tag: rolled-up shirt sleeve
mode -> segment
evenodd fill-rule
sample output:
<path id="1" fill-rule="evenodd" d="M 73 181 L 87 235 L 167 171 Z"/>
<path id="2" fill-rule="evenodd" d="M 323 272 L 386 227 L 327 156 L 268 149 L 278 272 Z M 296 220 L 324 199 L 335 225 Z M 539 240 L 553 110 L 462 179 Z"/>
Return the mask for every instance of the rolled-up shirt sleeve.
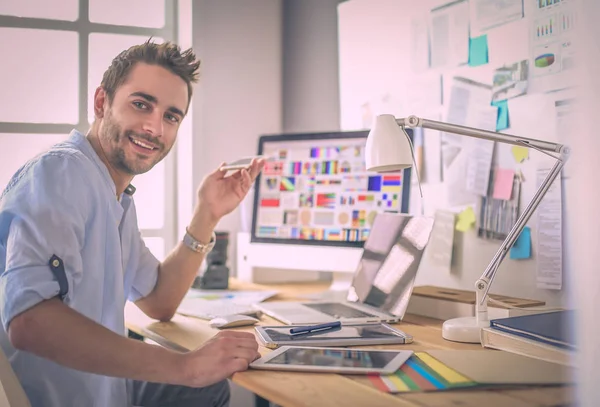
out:
<path id="1" fill-rule="evenodd" d="M 13 318 L 44 300 L 63 294 L 62 298 L 65 303 L 69 304 L 73 292 L 83 273 L 81 251 L 84 243 L 86 218 L 89 210 L 86 195 L 86 184 L 80 171 L 74 171 L 77 165 L 68 165 L 67 160 L 77 160 L 77 157 L 68 155 L 46 155 L 29 167 L 0 203 L 0 244 L 4 244 L 6 257 L 4 271 L 0 277 L 0 299 L 2 323 L 6 331 Z M 53 270 L 51 259 L 55 260 L 53 264 L 61 266 Z"/>

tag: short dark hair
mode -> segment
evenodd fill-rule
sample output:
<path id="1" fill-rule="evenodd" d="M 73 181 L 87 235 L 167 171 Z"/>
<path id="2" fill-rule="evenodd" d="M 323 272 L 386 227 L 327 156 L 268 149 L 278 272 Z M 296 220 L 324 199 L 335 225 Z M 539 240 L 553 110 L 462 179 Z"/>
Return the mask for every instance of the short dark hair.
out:
<path id="1" fill-rule="evenodd" d="M 116 91 L 125 81 L 131 69 L 139 62 L 160 66 L 179 76 L 187 84 L 188 92 L 188 107 L 192 96 L 192 83 L 196 83 L 198 79 L 200 62 L 191 48 L 182 52 L 180 46 L 168 41 L 160 44 L 154 43 L 151 38 L 143 44 L 133 46 L 128 49 L 123 51 L 113 59 L 111 64 L 104 74 L 102 79 L 101 84 L 108 97 L 109 103 L 112 103 Z"/>

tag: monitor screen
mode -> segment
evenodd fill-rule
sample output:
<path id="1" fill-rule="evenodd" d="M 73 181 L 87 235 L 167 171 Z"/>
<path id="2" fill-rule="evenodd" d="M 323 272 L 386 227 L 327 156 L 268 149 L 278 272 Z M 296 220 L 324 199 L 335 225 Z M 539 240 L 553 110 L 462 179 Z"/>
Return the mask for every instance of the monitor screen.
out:
<path id="1" fill-rule="evenodd" d="M 365 171 L 365 147 L 368 131 L 275 135 L 260 137 L 258 154 L 269 158 L 256 183 L 254 201 L 251 237 L 252 242 L 301 244 L 331 246 L 362 247 L 368 236 L 376 214 L 381 212 L 408 213 L 410 168 L 400 172 L 380 174 Z"/>

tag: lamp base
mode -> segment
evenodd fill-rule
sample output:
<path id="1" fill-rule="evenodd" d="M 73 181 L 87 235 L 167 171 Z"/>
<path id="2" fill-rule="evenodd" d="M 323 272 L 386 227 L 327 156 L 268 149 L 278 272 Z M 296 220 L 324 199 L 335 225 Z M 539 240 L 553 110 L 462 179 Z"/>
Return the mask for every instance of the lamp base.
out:
<path id="1" fill-rule="evenodd" d="M 442 335 L 444 339 L 457 342 L 470 343 L 481 343 L 480 337 L 480 333 L 482 326 L 478 324 L 475 317 L 462 317 L 446 320 L 443 324 L 442 331 Z"/>

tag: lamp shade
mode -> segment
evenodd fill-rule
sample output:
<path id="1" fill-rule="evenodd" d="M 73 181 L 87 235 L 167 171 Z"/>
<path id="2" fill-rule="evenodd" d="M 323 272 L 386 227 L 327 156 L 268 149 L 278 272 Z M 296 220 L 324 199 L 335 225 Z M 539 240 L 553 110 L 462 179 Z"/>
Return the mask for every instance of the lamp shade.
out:
<path id="1" fill-rule="evenodd" d="M 376 117 L 372 128 L 367 139 L 365 153 L 366 171 L 387 172 L 398 171 L 412 166 L 413 162 L 410 143 L 406 132 L 398 125 L 394 116 L 389 114 L 384 114 Z"/>

